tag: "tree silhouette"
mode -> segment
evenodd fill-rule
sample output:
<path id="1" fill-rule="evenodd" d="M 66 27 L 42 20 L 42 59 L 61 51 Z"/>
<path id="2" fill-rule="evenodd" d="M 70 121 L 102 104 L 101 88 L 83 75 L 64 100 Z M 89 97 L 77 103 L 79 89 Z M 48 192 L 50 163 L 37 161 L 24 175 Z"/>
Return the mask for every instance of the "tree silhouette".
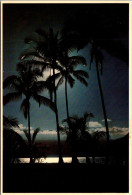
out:
<path id="1" fill-rule="evenodd" d="M 19 164 L 19 159 L 20 155 L 24 155 L 27 148 L 25 142 L 22 138 L 18 133 L 14 131 L 14 127 L 15 128 L 19 129 L 19 123 L 17 119 L 12 117 L 3 116 L 3 162 L 6 163 L 14 163 L 18 162 Z"/>
<path id="2" fill-rule="evenodd" d="M 101 100 L 105 123 L 106 128 L 107 142 L 108 154 L 109 152 L 109 131 L 106 111 L 103 94 L 100 77 L 99 68 L 102 75 L 103 65 L 103 55 L 101 51 L 103 49 L 113 56 L 119 58 L 128 64 L 128 43 L 127 45 L 127 49 L 125 46 L 122 42 L 119 34 L 125 32 L 125 34 L 127 38 L 125 39 L 128 39 L 128 14 L 126 11 L 124 16 L 122 16 L 121 11 L 123 8 L 123 6 L 116 5 L 112 5 L 108 7 L 105 5 L 98 5 L 93 7 L 93 5 L 90 5 L 86 11 L 86 9 L 80 10 L 71 18 L 66 21 L 63 30 L 63 34 L 68 36 L 67 37 L 67 42 L 70 43 L 71 38 L 72 40 L 72 44 L 76 45 L 77 49 L 79 50 L 83 48 L 89 44 L 91 44 L 92 47 L 91 52 L 91 63 L 95 60 L 97 76 Z M 119 6 L 120 9 L 117 14 L 117 10 Z M 106 164 L 108 161 L 108 156 L 106 159 Z M 86 20 L 89 27 L 90 28 L 87 27 L 86 22 Z"/>
<path id="3" fill-rule="evenodd" d="M 55 72 L 58 58 L 59 46 L 59 42 L 58 33 L 54 34 L 53 29 L 52 30 L 50 27 L 49 32 L 47 32 L 41 29 L 36 30 L 36 33 L 29 36 L 25 38 L 25 43 L 26 43 L 30 44 L 31 42 L 35 43 L 35 50 L 28 50 L 23 53 L 20 57 L 23 61 L 23 59 L 30 58 L 31 59 L 30 63 L 34 66 L 32 67 L 40 67 L 40 68 L 42 72 L 46 70 L 47 68 L 53 71 L 53 81 L 49 83 L 49 81 L 47 82 L 49 85 L 50 98 L 52 95 L 52 91 L 54 94 L 55 113 L 56 120 L 57 132 L 58 141 L 59 159 L 59 163 L 63 163 L 61 148 L 60 136 L 59 127 L 59 121 L 57 103 L 57 95 L 55 83 Z M 25 61 L 20 64 L 24 66 L 25 67 L 26 66 Z M 17 67 L 20 68 L 20 67 L 21 66 Z"/>
<path id="4" fill-rule="evenodd" d="M 69 57 L 67 53 L 64 52 L 63 55 L 61 55 L 60 59 L 56 67 L 56 69 L 60 72 L 55 75 L 56 77 L 57 82 L 56 89 L 58 89 L 60 85 L 62 85 L 63 82 L 65 82 L 65 96 L 66 106 L 67 120 L 69 120 L 69 116 L 70 116 L 69 112 L 68 99 L 68 95 L 67 84 L 69 84 L 72 89 L 75 83 L 75 78 L 80 81 L 80 82 L 86 86 L 88 85 L 86 80 L 84 79 L 87 78 L 88 78 L 88 73 L 86 71 L 82 70 L 75 69 L 78 64 L 83 64 L 84 66 L 86 65 L 86 61 L 84 57 L 80 56 L 73 56 Z M 54 78 L 54 76 L 50 76 L 49 79 L 49 80 L 53 80 Z M 68 122 L 69 130 L 70 128 L 70 122 Z"/>
<path id="5" fill-rule="evenodd" d="M 33 156 L 34 152 L 35 148 L 36 150 L 35 145 L 35 141 L 36 137 L 40 130 L 39 128 L 36 128 L 33 133 L 32 137 L 31 138 L 31 156 Z M 24 130 L 25 135 L 28 141 L 29 144 L 30 142 L 30 137 L 28 131 L 29 130 Z M 34 162 L 33 158 L 32 161 L 33 162 Z"/>
<path id="6" fill-rule="evenodd" d="M 89 113 L 85 112 L 82 117 L 76 116 L 78 115 L 74 115 L 70 117 L 69 116 L 69 121 L 68 119 L 64 119 L 62 122 L 64 123 L 65 121 L 68 125 L 68 121 L 70 123 L 70 127 L 69 131 L 66 127 L 61 130 L 67 133 L 67 141 L 70 143 L 72 151 L 72 163 L 74 163 L 78 162 L 77 159 L 77 146 L 81 140 L 82 143 L 88 143 L 84 146 L 87 147 L 89 147 L 91 140 L 91 136 L 87 130 L 87 122 L 89 122 L 90 118 L 94 117 L 95 116 L 91 113 Z M 87 163 L 88 162 L 88 158 L 86 154 Z M 89 148 L 85 148 L 85 151 L 89 150 L 87 149 Z"/>
<path id="7" fill-rule="evenodd" d="M 93 42 L 91 52 L 91 64 L 95 58 L 96 70 L 98 83 L 100 94 L 102 106 L 104 118 L 106 130 L 107 142 L 107 152 L 106 156 L 107 155 L 106 162 L 108 165 L 108 161 L 109 145 L 109 129 L 108 124 L 106 111 L 104 99 L 102 88 L 101 83 L 100 76 L 100 72 L 102 75 L 103 63 L 103 55 L 101 51 L 96 47 L 96 44 L 95 46 Z"/>
<path id="8" fill-rule="evenodd" d="M 41 75 L 40 72 L 40 71 L 35 70 L 31 70 L 31 68 L 29 67 L 22 71 L 18 71 L 18 75 L 14 75 L 7 77 L 4 81 L 3 87 L 5 88 L 9 88 L 10 91 L 11 89 L 11 93 L 7 93 L 4 97 L 4 102 L 3 100 L 4 105 L 5 105 L 11 101 L 18 100 L 22 99 L 22 95 L 24 95 L 25 98 L 23 100 L 21 104 L 20 109 L 23 113 L 25 118 L 28 120 L 28 125 L 29 143 L 29 148 L 31 148 L 31 142 L 30 123 L 30 98 L 32 98 L 40 104 L 38 105 L 44 104 L 45 106 L 49 106 L 53 111 L 54 109 L 54 104 L 47 98 L 43 96 L 39 95 L 45 87 L 44 82 L 40 81 L 37 80 L 37 77 Z M 32 160 L 30 155 L 30 157 L 30 163 Z"/>

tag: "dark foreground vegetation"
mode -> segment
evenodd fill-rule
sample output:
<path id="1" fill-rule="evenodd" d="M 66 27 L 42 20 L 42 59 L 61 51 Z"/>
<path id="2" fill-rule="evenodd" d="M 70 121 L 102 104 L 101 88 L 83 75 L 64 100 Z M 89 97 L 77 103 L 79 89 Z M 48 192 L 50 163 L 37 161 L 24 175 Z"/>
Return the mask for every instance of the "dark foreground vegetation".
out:
<path id="1" fill-rule="evenodd" d="M 77 164 L 79 165 L 66 164 L 62 165 L 58 164 L 33 164 L 31 167 L 31 164 L 19 164 L 15 165 L 11 163 L 8 167 L 4 164 L 4 189 L 3 189 L 5 193 L 10 192 L 14 193 L 27 192 L 66 192 L 114 192 L 123 192 L 128 192 L 128 167 L 123 165 L 113 166 L 97 165 Z"/>

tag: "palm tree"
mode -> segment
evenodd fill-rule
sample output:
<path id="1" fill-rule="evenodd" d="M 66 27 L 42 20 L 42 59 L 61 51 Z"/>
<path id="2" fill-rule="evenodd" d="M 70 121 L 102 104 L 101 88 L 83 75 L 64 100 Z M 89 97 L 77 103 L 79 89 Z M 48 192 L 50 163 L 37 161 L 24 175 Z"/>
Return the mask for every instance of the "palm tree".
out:
<path id="1" fill-rule="evenodd" d="M 63 131 L 67 133 L 68 136 L 67 139 L 71 145 L 72 151 L 72 163 L 76 163 L 77 162 L 77 158 L 76 154 L 77 144 L 79 140 L 83 142 L 85 141 L 88 144 L 84 145 L 89 147 L 91 143 L 91 136 L 87 130 L 88 128 L 87 124 L 89 123 L 90 119 L 94 117 L 95 116 L 91 113 L 89 113 L 85 112 L 82 117 L 78 117 L 77 115 L 74 115 L 68 118 L 63 120 L 62 123 L 67 122 L 67 124 L 70 123 L 70 127 L 69 131 L 67 128 L 62 128 Z M 86 156 L 86 159 L 88 163 L 88 156 Z M 86 152 L 88 149 L 89 148 L 85 148 Z"/>
<path id="2" fill-rule="evenodd" d="M 36 128 L 33 133 L 31 140 L 31 155 L 35 154 L 34 153 L 35 145 L 35 141 L 36 137 L 40 130 L 39 128 Z M 28 130 L 24 130 L 25 135 L 27 138 L 29 144 L 30 142 L 30 136 Z M 35 162 L 33 160 L 32 158 L 32 162 Z"/>
<path id="3" fill-rule="evenodd" d="M 74 77 L 78 80 L 83 84 L 86 86 L 88 85 L 86 80 L 84 79 L 87 78 L 88 78 L 88 73 L 86 71 L 82 70 L 75 69 L 75 67 L 79 64 L 83 64 L 84 66 L 86 65 L 86 61 L 84 57 L 80 56 L 73 56 L 69 57 L 66 53 L 65 51 L 62 56 L 60 58 L 57 67 L 56 65 L 56 69 L 60 72 L 55 75 L 57 80 L 58 80 L 56 87 L 56 90 L 65 80 L 65 92 L 66 110 L 68 122 L 69 120 L 70 113 L 69 115 L 68 97 L 67 84 L 69 84 L 71 88 L 74 86 L 75 81 Z M 50 75 L 49 80 L 52 80 L 52 76 L 51 77 Z M 69 121 L 68 124 L 70 130 L 70 123 Z M 54 76 L 53 77 L 54 79 Z"/>
<path id="4" fill-rule="evenodd" d="M 101 67 L 100 70 L 102 73 L 103 63 L 103 56 L 101 50 L 102 49 L 103 49 L 113 56 L 117 57 L 124 61 L 127 65 L 128 63 L 128 28 L 128 20 L 128 12 L 125 12 L 123 16 L 122 14 L 123 6 L 121 5 L 111 5 L 110 7 L 106 5 L 101 5 L 100 8 L 97 6 L 89 5 L 89 7 L 81 9 L 76 13 L 75 12 L 74 17 L 68 19 L 65 23 L 63 30 L 63 34 L 67 36 L 67 42 L 69 43 L 72 38 L 72 42 L 78 49 L 78 50 L 82 49 L 90 43 L 92 46 L 91 59 L 91 63 L 95 58 L 97 76 L 100 93 L 102 105 L 103 112 L 105 121 L 107 140 L 107 147 L 108 149 L 109 141 L 109 132 L 107 118 L 102 89 L 99 72 L 99 66 Z M 121 33 L 125 33 L 127 46 L 126 48 L 121 39 L 119 35 L 119 31 Z M 89 27 L 86 26 L 86 21 L 88 22 L 87 23 Z M 103 15 L 101 14 L 99 13 L 103 13 Z M 118 8 L 118 13 L 117 11 Z"/>
<path id="5" fill-rule="evenodd" d="M 31 44 L 29 43 L 33 42 L 35 45 L 35 51 L 34 49 L 32 50 L 29 49 L 23 53 L 20 57 L 23 61 L 21 63 L 21 67 L 23 66 L 25 67 L 27 61 L 34 66 L 31 67 L 40 67 L 40 68 L 42 72 L 46 70 L 47 68 L 53 71 L 53 79 L 51 83 L 49 84 L 50 90 L 49 89 L 50 95 L 51 98 L 52 96 L 52 91 L 54 94 L 54 98 L 55 112 L 57 131 L 58 142 L 59 158 L 59 163 L 63 163 L 61 147 L 60 136 L 58 111 L 57 104 L 57 95 L 55 83 L 55 72 L 58 58 L 59 44 L 58 33 L 54 34 L 53 29 L 49 29 L 49 33 L 41 29 L 36 30 L 36 34 L 32 34 L 32 35 L 25 38 L 25 43 Z M 26 61 L 23 59 L 27 59 L 28 57 L 28 60 Z M 18 70 L 20 67 L 20 65 L 18 65 Z"/>
<path id="6" fill-rule="evenodd" d="M 3 162 L 5 163 L 9 163 L 20 162 L 18 157 L 20 157 L 20 155 L 24 155 L 25 151 L 27 148 L 25 142 L 22 138 L 18 133 L 14 131 L 14 127 L 15 128 L 19 129 L 19 123 L 17 119 L 12 117 L 3 116 Z"/>
<path id="7" fill-rule="evenodd" d="M 35 70 L 31 70 L 31 68 L 29 67 L 25 69 L 23 69 L 23 71 L 18 71 L 18 75 L 14 75 L 7 77 L 4 81 L 3 87 L 5 88 L 9 88 L 11 91 L 11 93 L 6 94 L 4 97 L 4 105 L 5 105 L 11 101 L 18 100 L 22 99 L 22 95 L 26 96 L 25 97 L 21 104 L 20 110 L 23 112 L 24 116 L 28 121 L 28 125 L 29 141 L 29 148 L 31 148 L 31 142 L 30 123 L 30 99 L 32 98 L 38 102 L 40 106 L 42 104 L 43 104 L 50 107 L 53 111 L 54 109 L 54 104 L 47 98 L 43 96 L 39 95 L 45 87 L 45 82 L 43 81 L 39 81 L 38 82 L 37 77 L 41 75 L 40 72 L 40 71 Z M 31 155 L 30 157 L 30 163 L 31 161 Z"/>
<path id="8" fill-rule="evenodd" d="M 104 117 L 105 125 L 106 129 L 107 143 L 107 151 L 106 156 L 107 154 L 106 158 L 107 156 L 106 160 L 106 164 L 108 164 L 109 148 L 109 129 L 108 124 L 106 111 L 104 99 L 102 88 L 101 83 L 100 76 L 100 72 L 102 75 L 103 65 L 103 55 L 101 51 L 100 52 L 100 48 L 99 50 L 96 45 L 93 42 L 91 52 L 91 62 L 92 64 L 93 60 L 95 60 L 96 68 L 97 77 L 98 83 L 100 94 L 102 106 Z"/>
<path id="9" fill-rule="evenodd" d="M 70 145 L 72 153 L 72 163 L 74 164 L 78 163 L 77 154 L 77 142 L 79 138 L 79 133 L 78 124 L 76 120 L 75 121 L 76 115 L 72 116 L 74 117 L 69 117 L 69 119 L 65 119 L 61 122 L 63 123 L 66 122 L 70 128 L 64 127 L 61 128 L 62 132 L 65 132 L 67 135 L 67 140 L 66 140 Z"/>

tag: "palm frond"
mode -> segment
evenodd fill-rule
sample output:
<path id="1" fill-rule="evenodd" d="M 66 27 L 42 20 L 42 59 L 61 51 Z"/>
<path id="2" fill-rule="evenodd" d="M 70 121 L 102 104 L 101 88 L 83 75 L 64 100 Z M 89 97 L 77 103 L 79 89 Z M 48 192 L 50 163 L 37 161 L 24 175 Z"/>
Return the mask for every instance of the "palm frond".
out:
<path id="1" fill-rule="evenodd" d="M 18 127 L 19 129 L 18 120 L 15 118 L 3 116 L 3 124 L 4 128 L 9 128 L 9 129 L 14 127 Z"/>
<path id="2" fill-rule="evenodd" d="M 20 109 L 23 113 L 25 118 L 27 119 L 28 109 L 30 108 L 30 104 L 27 99 L 24 99 L 21 105 Z"/>
<path id="3" fill-rule="evenodd" d="M 33 43 L 31 42 L 38 44 L 42 42 L 43 41 L 44 41 L 43 37 L 38 35 L 38 33 L 32 33 L 32 34 L 27 36 L 24 40 L 25 43 L 28 44 Z"/>
<path id="4" fill-rule="evenodd" d="M 76 120 L 78 120 L 78 116 L 76 115 L 72 115 L 74 116 L 71 116 L 68 118 L 62 120 L 62 123 L 67 122 L 67 124 L 69 120 L 71 123 L 75 121 Z"/>
<path id="5" fill-rule="evenodd" d="M 75 67 L 76 66 L 79 64 L 85 65 L 86 67 L 87 64 L 86 59 L 82 56 L 71 56 L 73 57 L 69 57 L 68 62 L 69 60 L 69 64 Z"/>
<path id="6" fill-rule="evenodd" d="M 24 60 L 28 58 L 33 59 L 37 59 L 39 61 L 43 61 L 44 59 L 44 57 L 39 54 L 40 53 L 34 50 L 36 49 L 30 49 L 23 51 L 19 57 L 20 60 Z"/>
<path id="7" fill-rule="evenodd" d="M 62 66 L 63 62 L 62 64 L 61 61 L 63 59 L 58 59 L 60 60 L 56 62 L 55 70 L 56 69 L 58 71 L 63 72 L 63 66 L 62 68 L 63 64 Z"/>
<path id="8" fill-rule="evenodd" d="M 83 70 L 74 70 L 75 74 L 76 74 L 83 77 L 88 78 L 89 78 L 89 76 L 87 72 Z"/>
<path id="9" fill-rule="evenodd" d="M 64 79 L 65 78 L 61 77 L 58 82 L 56 86 L 56 89 L 60 88 L 58 87 L 61 86 L 64 80 Z"/>
<path id="10" fill-rule="evenodd" d="M 6 94 L 3 98 L 3 105 L 5 105 L 10 102 L 13 101 L 18 100 L 22 98 L 22 93 L 18 92 L 14 92 Z"/>
<path id="11" fill-rule="evenodd" d="M 13 75 L 8 77 L 4 80 L 3 85 L 3 87 L 4 89 L 8 87 L 9 88 L 10 88 L 14 89 L 18 91 L 19 88 L 17 87 L 21 84 L 21 80 L 19 76 Z"/>
<path id="12" fill-rule="evenodd" d="M 84 116 L 83 117 L 86 122 L 87 118 L 94 118 L 94 117 L 93 113 L 84 112 Z"/>
<path id="13" fill-rule="evenodd" d="M 50 67 L 50 64 L 49 63 L 36 60 L 25 60 L 20 62 L 15 66 L 17 67 L 17 71 L 19 71 L 28 70 L 26 69 L 30 67 L 30 69 L 41 68 L 46 67 L 44 68 Z"/>
<path id="14" fill-rule="evenodd" d="M 87 120 L 88 116 L 89 118 L 89 113 L 88 112 L 84 112 L 83 118 L 85 119 L 83 120 Z"/>
<path id="15" fill-rule="evenodd" d="M 40 93 L 45 90 L 49 90 L 49 86 L 50 87 L 46 81 L 37 81 L 33 83 L 31 90 L 33 94 L 36 93 L 34 94 L 39 93 Z"/>
<path id="16" fill-rule="evenodd" d="M 55 104 L 49 99 L 43 96 L 39 95 L 34 95 L 33 98 L 39 103 L 39 107 L 40 105 L 44 105 L 50 108 L 55 112 Z"/>
<path id="17" fill-rule="evenodd" d="M 58 80 L 61 75 L 61 73 L 56 73 L 56 74 L 48 77 L 46 81 L 47 83 L 51 83 L 54 82 L 54 79 L 56 82 L 57 78 Z"/>
<path id="18" fill-rule="evenodd" d="M 34 144 L 35 140 L 36 137 L 40 130 L 39 128 L 36 128 L 33 133 L 32 140 L 32 144 Z"/>
<path id="19" fill-rule="evenodd" d="M 67 80 L 71 88 L 74 86 L 75 82 L 75 81 L 71 75 L 70 74 L 67 78 Z"/>
<path id="20" fill-rule="evenodd" d="M 24 132 L 26 137 L 28 141 L 29 144 L 30 142 L 30 137 L 27 129 L 25 129 Z"/>
<path id="21" fill-rule="evenodd" d="M 77 74 L 75 73 L 77 72 L 73 72 L 73 74 L 77 80 L 78 80 L 83 84 L 86 86 L 88 86 L 88 84 L 86 80 L 81 76 Z"/>

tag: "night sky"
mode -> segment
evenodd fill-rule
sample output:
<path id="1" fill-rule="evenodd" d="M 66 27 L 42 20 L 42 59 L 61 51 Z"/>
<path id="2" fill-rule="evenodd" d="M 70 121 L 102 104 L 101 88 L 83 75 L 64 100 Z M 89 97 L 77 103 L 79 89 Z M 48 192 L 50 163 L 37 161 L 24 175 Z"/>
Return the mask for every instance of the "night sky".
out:
<path id="1" fill-rule="evenodd" d="M 19 57 L 23 50 L 27 48 L 27 46 L 24 42 L 25 37 L 33 32 L 38 28 L 43 28 L 48 30 L 49 27 L 53 27 L 55 31 L 61 30 L 66 19 L 74 14 L 73 13 L 81 8 L 87 9 L 88 4 L 84 5 L 70 4 L 72 5 L 48 4 L 23 4 L 5 4 L 3 11 L 3 56 L 3 79 L 10 75 L 16 74 L 15 68 L 17 63 L 19 62 Z M 101 77 L 102 85 L 105 101 L 107 115 L 109 123 L 111 138 L 114 138 L 125 135 L 128 131 L 128 115 L 129 111 L 128 98 L 128 94 L 129 90 L 128 83 L 129 68 L 127 64 L 121 60 L 112 56 L 105 51 L 103 51 L 104 57 L 104 67 L 103 74 Z M 76 51 L 70 55 L 83 55 L 87 61 L 87 67 L 83 68 L 85 70 L 89 73 L 88 86 L 87 88 L 77 81 L 72 89 L 68 86 L 68 95 L 70 115 L 75 114 L 82 116 L 85 111 L 94 113 L 95 118 L 91 120 L 90 125 L 91 129 L 89 130 L 92 132 L 96 130 L 100 131 L 105 130 L 104 126 L 103 115 L 95 68 L 95 63 L 91 64 L 93 69 L 89 70 L 90 58 L 90 44 L 78 52 Z M 49 108 L 42 106 L 39 108 L 37 102 L 31 101 L 31 126 L 33 129 L 40 127 L 41 131 L 38 136 L 38 139 L 56 139 L 56 130 L 55 115 Z M 20 129 L 15 130 L 23 136 L 23 129 L 28 125 L 20 109 L 20 105 L 21 101 L 14 101 L 16 102 L 11 102 L 4 106 L 4 114 L 7 116 L 12 116 L 17 118 L 20 124 Z M 66 116 L 64 85 L 62 85 L 57 92 L 58 100 L 59 121 L 61 122 Z M 127 42 L 125 34 L 124 33 L 123 38 L 124 45 Z M 82 69 L 82 66 L 78 67 Z M 6 90 L 3 92 L 6 94 Z"/>

